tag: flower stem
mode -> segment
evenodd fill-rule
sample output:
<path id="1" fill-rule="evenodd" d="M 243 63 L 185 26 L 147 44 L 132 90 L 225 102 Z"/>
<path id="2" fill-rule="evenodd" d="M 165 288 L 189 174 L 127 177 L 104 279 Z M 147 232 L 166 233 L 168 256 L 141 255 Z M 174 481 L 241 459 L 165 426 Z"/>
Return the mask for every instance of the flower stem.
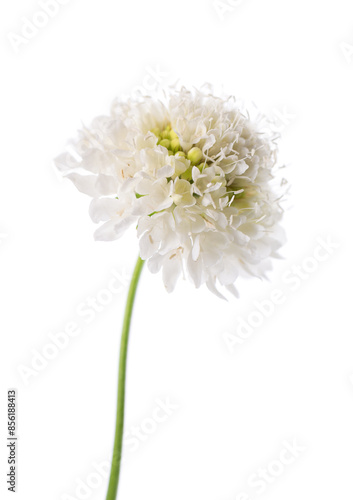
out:
<path id="1" fill-rule="evenodd" d="M 144 262 L 140 257 L 138 257 L 131 280 L 126 303 L 122 332 L 120 348 L 118 387 L 117 414 L 113 456 L 108 489 L 106 500 L 116 500 L 118 488 L 122 453 L 124 421 L 125 395 L 126 370 L 128 343 L 130 326 L 132 313 L 137 287 L 143 266 Z"/>

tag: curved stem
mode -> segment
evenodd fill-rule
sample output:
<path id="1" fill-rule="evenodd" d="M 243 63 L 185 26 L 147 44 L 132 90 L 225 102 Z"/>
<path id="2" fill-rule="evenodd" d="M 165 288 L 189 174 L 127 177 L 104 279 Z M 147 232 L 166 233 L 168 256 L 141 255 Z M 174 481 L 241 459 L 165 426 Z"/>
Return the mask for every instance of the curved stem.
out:
<path id="1" fill-rule="evenodd" d="M 121 338 L 119 365 L 118 388 L 117 414 L 113 456 L 108 489 L 106 500 L 116 500 L 118 488 L 121 462 L 123 438 L 124 420 L 125 396 L 126 367 L 127 361 L 127 356 L 129 333 L 132 313 L 137 287 L 144 262 L 140 257 L 138 257 L 131 280 L 127 298 Z"/>

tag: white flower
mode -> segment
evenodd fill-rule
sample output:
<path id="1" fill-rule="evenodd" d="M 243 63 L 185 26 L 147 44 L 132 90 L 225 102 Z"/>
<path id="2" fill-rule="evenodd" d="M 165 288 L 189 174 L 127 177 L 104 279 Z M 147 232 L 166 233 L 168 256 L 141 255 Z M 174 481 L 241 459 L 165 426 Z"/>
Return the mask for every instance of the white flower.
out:
<path id="1" fill-rule="evenodd" d="M 276 162 L 276 146 L 269 131 L 261 129 L 259 120 L 252 121 L 233 98 L 224 99 L 211 95 L 207 90 L 191 92 L 184 88 L 171 91 L 171 95 L 162 101 L 146 97 L 125 102 L 115 102 L 110 115 L 96 118 L 89 129 L 85 128 L 79 133 L 79 138 L 71 144 L 72 153 L 65 153 L 56 159 L 56 165 L 61 172 L 73 181 L 79 190 L 93 198 L 90 207 L 90 214 L 94 222 L 103 223 L 95 233 L 96 240 L 113 240 L 120 237 L 130 225 L 137 227 L 141 258 L 147 260 L 149 269 L 154 273 L 163 268 L 163 280 L 168 291 L 172 291 L 180 275 L 189 276 L 197 288 L 204 283 L 215 293 L 220 295 L 216 287 L 217 282 L 236 294 L 234 283 L 239 275 L 263 276 L 269 267 L 269 257 L 274 257 L 283 240 L 283 233 L 278 225 L 282 212 L 272 185 L 273 172 Z"/>

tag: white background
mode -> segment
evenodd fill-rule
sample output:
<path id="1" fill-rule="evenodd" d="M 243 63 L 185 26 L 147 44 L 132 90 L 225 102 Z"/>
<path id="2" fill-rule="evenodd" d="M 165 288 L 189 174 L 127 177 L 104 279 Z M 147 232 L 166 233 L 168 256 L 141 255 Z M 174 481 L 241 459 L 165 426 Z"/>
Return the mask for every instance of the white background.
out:
<path id="1" fill-rule="evenodd" d="M 55 173 L 52 162 L 83 122 L 88 124 L 95 115 L 107 113 L 111 99 L 152 81 L 148 76 L 153 71 L 165 73 L 158 85 L 166 86 L 178 80 L 189 86 L 208 82 L 256 105 L 282 127 L 281 159 L 288 167 L 283 173 L 291 185 L 284 222 L 288 241 L 282 252 L 284 259 L 275 263 L 269 282 L 244 281 L 237 284 L 242 298 L 223 302 L 204 289 L 198 290 L 181 281 L 172 295 L 165 293 L 160 275 L 152 276 L 145 268 L 138 294 L 132 330 L 128 371 L 126 428 L 147 428 L 133 453 L 127 445 L 118 499 L 189 500 L 279 500 L 352 498 L 353 443 L 352 230 L 353 7 L 351 1 L 230 0 L 223 20 L 211 0 L 181 0 L 171 3 L 159 0 L 125 2 L 70 0 L 27 42 L 14 49 L 8 34 L 21 34 L 25 21 L 43 11 L 36 0 L 18 1 L 1 5 L 1 125 L 0 244 L 1 315 L 0 470 L 1 498 L 14 498 L 6 491 L 6 397 L 8 388 L 18 388 L 18 500 L 105 499 L 107 479 L 95 475 L 94 464 L 110 460 L 115 417 L 118 346 L 127 281 L 88 325 L 78 311 L 90 297 L 103 297 L 113 271 L 130 274 L 137 254 L 137 243 L 133 233 L 112 244 L 96 243 L 91 236 L 95 228 L 87 213 L 89 200 Z M 75 321 L 81 332 L 25 382 L 18 369 L 29 366 L 51 341 L 50 336 L 63 330 Z M 268 301 L 274 288 L 284 297 L 240 345 L 236 340 L 239 321 L 257 317 L 255 301 Z M 150 423 L 159 401 L 167 398 L 177 407 L 163 423 Z M 262 493 L 247 481 L 263 467 L 276 472 Z M 302 451 L 288 464 L 273 463 L 294 439 Z M 335 248 L 314 265 L 318 238 L 335 242 Z M 308 272 L 293 282 L 295 265 L 305 266 Z M 93 487 L 83 495 L 76 486 L 88 480 Z"/>

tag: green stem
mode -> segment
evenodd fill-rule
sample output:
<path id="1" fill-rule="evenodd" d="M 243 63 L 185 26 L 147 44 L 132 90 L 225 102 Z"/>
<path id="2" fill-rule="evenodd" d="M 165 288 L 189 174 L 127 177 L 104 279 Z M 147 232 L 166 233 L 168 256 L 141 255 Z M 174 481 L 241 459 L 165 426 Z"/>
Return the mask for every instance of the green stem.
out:
<path id="1" fill-rule="evenodd" d="M 118 488 L 121 462 L 123 438 L 124 420 L 125 395 L 126 370 L 128 343 L 130 326 L 132 313 L 137 287 L 144 262 L 140 257 L 138 257 L 131 280 L 127 299 L 123 324 L 120 348 L 119 370 L 118 381 L 118 393 L 117 410 L 116 425 L 113 456 L 110 477 L 106 500 L 116 500 Z"/>

